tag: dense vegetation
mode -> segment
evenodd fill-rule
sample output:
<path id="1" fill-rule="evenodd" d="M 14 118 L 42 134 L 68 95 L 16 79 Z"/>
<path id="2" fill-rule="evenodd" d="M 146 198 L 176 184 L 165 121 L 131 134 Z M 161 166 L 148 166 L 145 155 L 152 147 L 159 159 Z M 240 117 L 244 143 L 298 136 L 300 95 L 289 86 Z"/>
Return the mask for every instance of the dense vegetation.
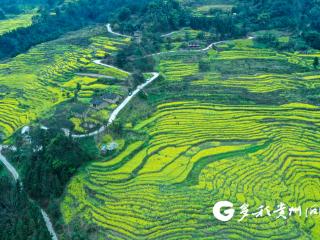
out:
<path id="1" fill-rule="evenodd" d="M 89 0 L 78 0 L 80 1 L 71 2 L 57 6 L 53 9 L 49 8 L 43 8 L 38 16 L 33 18 L 33 23 L 30 27 L 24 28 L 20 28 L 14 31 L 8 33 L 0 37 L 0 59 L 14 56 L 27 50 L 32 46 L 36 45 L 36 44 L 55 39 L 62 34 L 72 30 L 75 30 L 96 22 L 106 22 L 110 16 L 112 11 L 126 4 L 130 0 L 106 1 L 101 0 L 97 1 Z M 140 4 L 146 0 L 140 0 L 135 3 Z"/>
<path id="2" fill-rule="evenodd" d="M 47 130 L 47 131 L 36 128 L 27 136 L 18 137 L 16 144 L 21 146 L 15 154 L 14 160 L 21 167 L 23 175 L 23 183 L 25 191 L 29 193 L 29 196 L 33 199 L 44 202 L 51 198 L 56 198 L 60 197 L 66 184 L 79 167 L 90 160 L 90 155 L 82 149 L 80 145 L 71 138 L 66 136 L 63 132 L 52 130 Z"/>
<path id="3" fill-rule="evenodd" d="M 293 31 L 309 45 L 314 48 L 320 48 L 319 44 L 320 34 L 319 35 L 320 23 L 317 16 L 320 12 L 317 1 L 301 1 L 291 2 L 283 0 L 258 2 L 242 0 L 236 4 L 231 13 L 220 10 L 214 10 L 210 12 L 210 16 L 195 15 L 191 14 L 191 11 L 180 3 L 174 0 L 165 1 L 159 0 L 148 3 L 144 0 L 131 2 L 130 0 L 112 1 L 101 1 L 81 0 L 79 1 L 62 4 L 58 1 L 48 1 L 41 10 L 41 14 L 33 19 L 33 25 L 27 28 L 22 28 L 6 34 L 0 38 L 0 59 L 13 56 L 17 54 L 25 51 L 36 44 L 53 39 L 68 31 L 78 29 L 93 22 L 106 22 L 108 18 L 120 23 L 119 27 L 123 32 L 132 33 L 137 30 L 152 33 L 171 31 L 176 30 L 184 26 L 189 26 L 195 29 L 200 29 L 213 32 L 217 35 L 217 39 L 233 38 L 243 36 L 248 32 L 264 29 L 273 29 L 275 28 Z"/>
<path id="4" fill-rule="evenodd" d="M 61 216 L 59 209 L 59 200 L 64 190 L 65 186 L 70 179 L 84 163 L 88 162 L 92 156 L 77 142 L 67 136 L 62 132 L 55 130 L 42 130 L 38 128 L 34 128 L 30 133 L 16 138 L 16 145 L 20 147 L 16 150 L 10 158 L 19 166 L 22 177 L 22 189 L 19 182 L 16 187 L 11 185 L 7 178 L 0 179 L 1 192 L 0 197 L 0 216 L 1 214 L 0 226 L 3 231 L 4 240 L 8 240 L 15 239 L 14 236 L 22 240 L 28 239 L 37 240 L 49 239 L 47 230 L 43 223 L 39 207 L 35 204 L 39 202 L 41 206 L 47 208 L 49 213 L 57 228 L 62 228 L 58 224 L 58 220 Z"/>
<path id="5" fill-rule="evenodd" d="M 166 32 L 179 29 L 184 26 L 188 25 L 191 16 L 191 12 L 185 7 L 180 3 L 174 0 L 163 1 L 161 0 L 156 0 L 144 5 L 140 6 L 136 4 L 123 7 L 117 11 L 115 20 L 119 21 L 119 28 L 124 32 L 132 34 L 137 30 L 154 33 L 161 32 Z"/>
<path id="6" fill-rule="evenodd" d="M 0 177 L 0 187 L 1 191 L 0 198 L 0 232 L 1 240 L 10 240 L 14 239 L 21 240 L 41 240 L 50 239 L 49 233 L 47 232 L 38 207 L 33 203 L 29 201 L 26 194 L 23 189 L 19 186 L 19 183 L 13 184 L 11 180 L 7 177 Z"/>
<path id="7" fill-rule="evenodd" d="M 320 13 L 319 4 L 317 0 L 269 0 L 262 1 L 244 0 L 239 0 L 239 5 L 235 7 L 235 11 L 246 17 L 251 24 L 255 26 L 256 29 L 260 29 L 265 27 L 271 29 L 278 28 L 291 29 L 304 29 L 311 28 L 309 29 L 319 30 L 320 26 L 320 22 L 318 17 Z"/>
<path id="8" fill-rule="evenodd" d="M 239 14 L 239 19 L 249 30 L 254 31 L 264 29 L 279 29 L 291 31 L 305 40 L 307 44 L 314 48 L 320 49 L 320 22 L 319 18 L 320 12 L 319 1 L 315 0 L 268 0 L 264 1 L 240 0 L 238 5 L 234 8 L 234 12 Z"/>
<path id="9" fill-rule="evenodd" d="M 1 1 L 0 10 L 0 20 L 6 18 L 11 15 L 17 15 L 22 13 L 27 10 L 37 7 L 38 8 L 46 8 L 56 6 L 57 4 L 61 4 L 64 0 L 3 0 Z"/>

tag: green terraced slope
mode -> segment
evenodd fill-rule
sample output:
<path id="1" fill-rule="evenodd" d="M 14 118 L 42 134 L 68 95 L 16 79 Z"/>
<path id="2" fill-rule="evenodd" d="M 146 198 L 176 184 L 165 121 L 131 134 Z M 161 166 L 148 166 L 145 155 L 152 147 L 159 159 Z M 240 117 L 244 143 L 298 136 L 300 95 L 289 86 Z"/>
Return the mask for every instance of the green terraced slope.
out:
<path id="1" fill-rule="evenodd" d="M 35 13 L 26 13 L 20 15 L 14 16 L 4 20 L 0 20 L 0 35 L 1 35 L 14 30 L 21 27 L 26 27 L 32 24 L 32 17 L 35 16 Z"/>
<path id="2" fill-rule="evenodd" d="M 215 221 L 211 214 L 211 209 L 214 202 L 220 199 L 226 199 L 239 203 L 247 202 L 255 209 L 266 203 L 272 207 L 281 200 L 287 203 L 303 202 L 308 207 L 319 202 L 317 173 L 320 157 L 318 146 L 320 117 L 319 108 L 312 106 L 289 105 L 277 106 L 233 106 L 205 104 L 196 102 L 161 104 L 154 116 L 138 125 L 134 130 L 148 132 L 150 140 L 144 144 L 135 142 L 127 146 L 126 150 L 110 161 L 92 164 L 87 170 L 87 175 L 81 174 L 73 180 L 69 187 L 69 193 L 64 202 L 63 208 L 66 220 L 70 221 L 74 215 L 80 215 L 84 220 L 95 223 L 108 231 L 112 237 L 112 232 L 116 233 L 112 239 L 183 239 L 193 239 L 193 235 L 201 240 L 213 235 L 218 239 L 237 239 L 251 236 L 268 238 L 274 235 L 283 239 L 307 239 L 307 233 L 302 230 L 315 222 L 288 222 L 287 226 L 281 220 L 273 222 L 251 219 L 243 223 L 231 222 L 225 225 Z M 276 227 L 278 233 L 269 230 Z M 314 234 L 319 230 L 315 227 Z"/>
<path id="3" fill-rule="evenodd" d="M 208 53 L 183 53 L 157 56 L 158 68 L 165 78 L 147 89 L 148 101 L 136 99 L 128 109 L 122 113 L 121 120 L 134 126 L 128 130 L 125 147 L 114 157 L 92 163 L 88 166 L 70 182 L 61 207 L 65 222 L 69 225 L 81 221 L 100 230 L 97 237 L 103 239 L 287 239 L 319 239 L 320 225 L 317 217 L 307 219 L 296 216 L 287 220 L 271 218 L 256 218 L 250 217 L 239 223 L 239 211 L 232 221 L 225 223 L 217 221 L 212 214 L 212 208 L 216 201 L 225 200 L 233 202 L 238 209 L 243 203 L 248 203 L 254 212 L 262 205 L 268 205 L 273 209 L 281 202 L 290 205 L 300 205 L 304 208 L 320 205 L 319 172 L 320 152 L 319 147 L 320 127 L 319 87 L 320 74 L 312 69 L 312 59 L 318 52 L 307 55 L 296 53 L 278 53 L 273 50 L 255 48 L 251 40 L 240 40 L 221 45 L 218 51 L 212 50 Z M 201 72 L 196 65 L 200 60 L 206 60 L 210 66 L 210 71 Z"/>
<path id="4" fill-rule="evenodd" d="M 105 84 L 92 84 L 87 86 L 85 81 L 75 74 L 83 70 L 88 74 L 93 73 L 107 74 L 112 77 L 124 77 L 122 72 L 118 73 L 112 69 L 104 68 L 104 72 L 100 72 L 97 66 L 97 72 L 91 69 L 91 61 L 100 57 L 102 53 L 105 55 L 113 53 L 120 47 L 129 41 L 126 39 L 113 39 L 111 35 L 108 35 L 107 30 L 104 26 L 99 26 L 85 29 L 70 33 L 57 40 L 35 46 L 27 52 L 0 64 L 0 133 L 4 138 L 11 135 L 14 131 L 34 120 L 42 116 L 54 106 L 72 97 L 77 82 L 84 83 L 83 89 L 80 93 L 80 100 L 84 100 L 89 101 L 94 91 L 111 87 Z M 92 78 L 91 83 L 97 82 L 98 78 Z"/>

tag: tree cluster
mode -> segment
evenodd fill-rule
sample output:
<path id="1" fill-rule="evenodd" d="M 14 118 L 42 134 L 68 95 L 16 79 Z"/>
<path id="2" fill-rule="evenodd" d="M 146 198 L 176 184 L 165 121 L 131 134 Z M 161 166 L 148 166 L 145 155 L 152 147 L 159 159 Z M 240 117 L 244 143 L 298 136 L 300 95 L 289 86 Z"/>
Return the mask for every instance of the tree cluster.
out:
<path id="1" fill-rule="evenodd" d="M 108 21 L 108 20 L 115 10 L 125 5 L 133 2 L 133 0 L 111 0 L 107 1 L 101 0 L 84 0 L 74 1 L 59 5 L 56 1 L 48 1 L 48 6 L 55 7 L 54 9 L 45 7 L 41 7 L 40 14 L 33 18 L 33 23 L 31 26 L 24 28 L 19 28 L 13 31 L 0 36 L 0 59 L 2 59 L 15 56 L 27 50 L 34 45 L 55 39 L 64 33 L 69 31 L 76 30 L 89 24 Z M 140 0 L 135 3 L 138 4 L 142 4 L 145 0 Z"/>
<path id="2" fill-rule="evenodd" d="M 19 183 L 15 184 L 7 177 L 0 177 L 0 190 L 1 188 L 0 197 L 0 232 L 1 240 L 39 240 L 50 239 L 50 236 L 46 228 L 41 216 L 40 209 L 36 205 L 29 201 L 26 192 L 20 187 Z"/>
<path id="3" fill-rule="evenodd" d="M 160 32 L 166 32 L 179 29 L 180 28 L 187 25 L 191 15 L 190 11 L 186 8 L 179 2 L 175 0 L 169 0 L 165 1 L 161 0 L 154 0 L 147 3 L 149 4 L 139 4 L 141 5 L 134 4 L 125 6 L 119 9 L 116 14 L 117 18 L 115 20 L 120 23 L 119 28 L 121 31 L 133 34 L 136 30 L 155 33 Z"/>
<path id="4" fill-rule="evenodd" d="M 30 142 L 29 144 L 25 144 L 25 139 L 24 137 L 17 139 L 17 143 L 21 146 L 15 154 L 14 159 L 22 168 L 22 172 L 24 189 L 26 190 L 31 198 L 44 203 L 48 200 L 60 197 L 66 184 L 72 176 L 76 173 L 77 169 L 90 160 L 90 157 L 86 151 L 82 149 L 81 145 L 70 137 L 67 137 L 62 131 L 50 130 L 34 129 L 28 138 Z"/>
<path id="5" fill-rule="evenodd" d="M 266 0 L 262 1 L 250 0 L 239 0 L 239 4 L 237 4 L 233 11 L 241 22 L 245 25 L 248 30 L 253 31 L 264 29 L 275 29 L 286 30 L 293 32 L 303 40 L 310 46 L 317 49 L 320 49 L 320 17 L 319 19 L 320 11 L 320 5 L 318 0 Z"/>

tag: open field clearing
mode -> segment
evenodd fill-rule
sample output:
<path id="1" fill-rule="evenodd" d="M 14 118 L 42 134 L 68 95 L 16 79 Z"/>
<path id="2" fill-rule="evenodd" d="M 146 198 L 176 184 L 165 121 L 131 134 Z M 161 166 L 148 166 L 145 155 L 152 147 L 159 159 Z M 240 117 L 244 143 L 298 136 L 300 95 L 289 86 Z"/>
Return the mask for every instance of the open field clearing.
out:
<path id="1" fill-rule="evenodd" d="M 233 1 L 231 0 L 201 0 L 199 1 L 190 1 L 194 6 L 194 7 L 196 10 L 196 12 L 200 12 L 201 13 L 206 14 L 210 13 L 211 10 L 221 10 L 227 12 L 231 11 L 234 6 Z"/>
<path id="2" fill-rule="evenodd" d="M 55 105 L 73 97 L 76 82 L 84 83 L 83 93 L 80 94 L 89 101 L 93 93 L 98 90 L 103 90 L 108 88 L 115 89 L 119 92 L 119 87 L 110 86 L 106 83 L 96 83 L 88 84 L 89 77 L 80 79 L 76 74 L 82 70 L 89 74 L 96 73 L 107 75 L 114 78 L 125 78 L 125 74 L 116 72 L 115 70 L 104 67 L 101 73 L 99 67 L 91 66 L 91 61 L 97 57 L 96 54 L 100 51 L 111 53 L 117 50 L 113 46 L 120 46 L 127 43 L 125 41 L 112 39 L 107 37 L 108 35 L 104 26 L 89 28 L 68 34 L 57 40 L 50 42 L 38 45 L 27 52 L 0 64 L 0 102 L 1 106 L 0 111 L 1 118 L 0 123 L 0 130 L 4 137 L 10 135 L 17 129 L 37 118 L 51 109 Z M 95 82 L 99 79 L 91 79 Z M 110 46 L 109 51 L 107 47 Z"/>

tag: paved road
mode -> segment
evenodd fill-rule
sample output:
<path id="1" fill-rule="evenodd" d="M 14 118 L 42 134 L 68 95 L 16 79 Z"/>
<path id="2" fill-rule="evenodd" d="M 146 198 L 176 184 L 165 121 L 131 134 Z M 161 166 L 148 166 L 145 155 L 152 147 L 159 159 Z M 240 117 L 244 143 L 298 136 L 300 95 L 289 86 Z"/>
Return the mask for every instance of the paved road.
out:
<path id="1" fill-rule="evenodd" d="M 173 50 L 164 52 L 160 52 L 146 55 L 142 57 L 134 59 L 139 59 L 147 57 L 155 56 L 164 55 L 172 53 L 185 53 L 200 52 L 204 52 L 208 51 L 214 47 L 212 46 L 216 46 L 220 44 L 226 43 L 230 40 L 226 40 L 224 41 L 220 41 L 209 44 L 208 46 L 202 49 L 184 50 L 186 49 L 177 50 Z M 246 39 L 253 39 L 255 38 L 251 36 Z M 171 32 L 170 34 L 172 34 Z"/>
<path id="2" fill-rule="evenodd" d="M 87 73 L 76 73 L 76 75 L 80 76 L 84 76 L 88 77 L 97 78 L 114 79 L 114 77 L 101 74 Z"/>
<path id="3" fill-rule="evenodd" d="M 72 138 L 83 138 L 88 137 L 95 136 L 105 131 L 107 127 L 109 127 L 114 121 L 117 117 L 118 115 L 127 105 L 133 98 L 135 96 L 143 89 L 152 82 L 159 77 L 159 73 L 153 72 L 151 77 L 144 83 L 138 86 L 137 87 L 130 95 L 126 97 L 123 101 L 111 114 L 109 118 L 107 126 L 103 126 L 99 129 L 95 131 L 85 134 L 71 134 Z M 106 67 L 112 68 L 126 73 L 131 76 L 131 73 L 117 67 L 103 63 L 102 64 L 102 60 L 94 60 L 93 63 Z M 107 26 L 108 32 L 114 34 L 118 36 L 124 36 L 128 37 L 128 36 L 113 32 L 113 31 L 110 24 L 107 24 Z M 67 129 L 66 129 L 64 129 L 65 132 L 68 136 L 69 132 Z"/>
<path id="4" fill-rule="evenodd" d="M 119 113 L 133 98 L 136 95 L 143 89 L 148 85 L 158 78 L 159 77 L 159 73 L 155 72 L 152 73 L 152 77 L 150 78 L 144 83 L 138 86 L 137 87 L 132 93 L 131 95 L 127 96 L 127 98 L 114 110 L 110 116 L 108 123 L 108 126 L 115 120 Z"/>
<path id="5" fill-rule="evenodd" d="M 112 68 L 123 72 L 129 74 L 130 74 L 130 73 L 124 70 L 114 66 L 102 63 L 102 60 L 94 60 L 93 63 L 106 67 Z"/>
<path id="6" fill-rule="evenodd" d="M 131 36 L 126 35 L 118 33 L 113 31 L 111 27 L 111 24 L 110 23 L 106 25 L 108 32 L 117 36 L 123 36 L 121 37 L 131 38 Z"/>
<path id="7" fill-rule="evenodd" d="M 0 145 L 0 160 L 2 163 L 7 169 L 10 173 L 16 182 L 17 181 L 19 180 L 19 175 L 15 168 L 11 165 L 9 161 L 2 155 L 2 150 L 6 147 L 2 145 Z"/>
<path id="8" fill-rule="evenodd" d="M 152 77 L 150 78 L 144 83 L 138 86 L 137 87 L 131 94 L 132 95 L 127 96 L 123 101 L 111 114 L 109 118 L 107 126 L 103 126 L 99 129 L 93 132 L 85 134 L 79 134 L 81 135 L 75 134 L 71 134 L 72 138 L 83 138 L 88 137 L 95 136 L 105 131 L 107 127 L 109 127 L 114 121 L 117 117 L 118 115 L 138 93 L 148 85 L 158 78 L 159 77 L 159 73 L 153 72 L 152 75 Z M 65 131 L 68 136 L 69 133 L 66 129 Z"/>
<path id="9" fill-rule="evenodd" d="M 175 31 L 165 34 L 161 35 L 161 37 L 167 37 L 179 32 L 182 32 L 180 31 Z"/>
<path id="10" fill-rule="evenodd" d="M 2 150 L 7 146 L 0 145 L 0 160 L 10 173 L 16 182 L 18 181 L 20 177 L 18 172 L 17 171 L 10 163 L 6 158 L 6 157 L 2 155 Z M 54 240 L 58 240 L 57 234 L 55 232 L 51 221 L 49 217 L 46 212 L 42 209 L 40 208 L 42 215 L 48 231 L 51 235 L 51 239 Z M 21 186 L 22 188 L 22 184 L 21 182 Z"/>
<path id="11" fill-rule="evenodd" d="M 71 137 L 76 139 L 77 138 L 82 138 L 95 136 L 105 131 L 113 122 L 117 117 L 118 115 L 137 94 L 148 85 L 153 82 L 153 81 L 159 77 L 159 73 L 153 72 L 151 77 L 150 78 L 146 80 L 146 82 L 138 86 L 137 87 L 130 95 L 126 97 L 123 101 L 111 114 L 108 121 L 108 124 L 95 131 L 85 134 L 71 134 Z M 102 60 L 94 60 L 93 63 L 106 67 L 115 69 L 123 72 L 129 75 L 131 75 L 131 73 L 117 67 L 107 64 L 103 63 Z M 113 31 L 110 24 L 107 24 L 107 29 L 109 33 L 119 36 L 121 36 L 130 37 Z M 63 129 L 64 133 L 69 136 L 70 132 L 68 129 Z M 43 129 L 48 129 L 48 127 L 43 126 Z"/>

